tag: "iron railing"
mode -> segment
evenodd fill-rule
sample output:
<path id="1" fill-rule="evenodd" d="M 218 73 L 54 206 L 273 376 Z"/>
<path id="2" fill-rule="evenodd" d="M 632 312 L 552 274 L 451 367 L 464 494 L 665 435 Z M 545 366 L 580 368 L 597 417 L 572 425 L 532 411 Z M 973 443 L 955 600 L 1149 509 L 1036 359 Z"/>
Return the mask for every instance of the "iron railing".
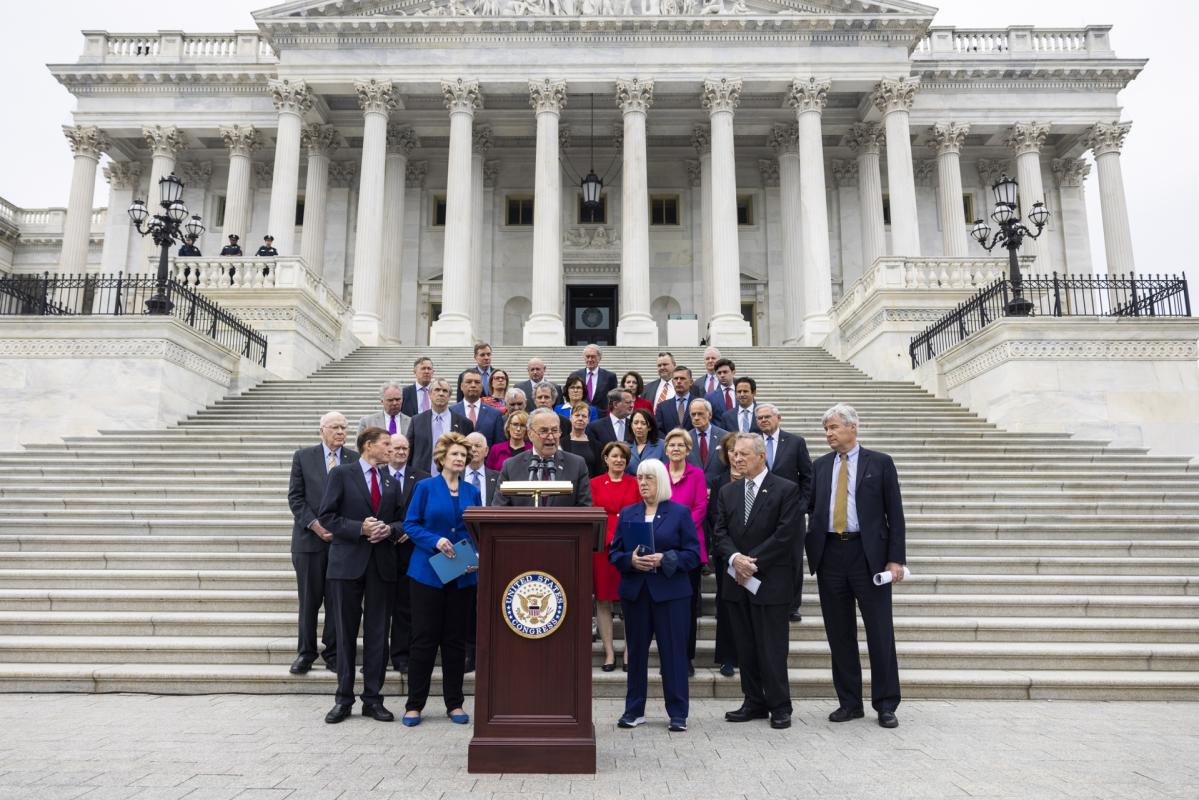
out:
<path id="1" fill-rule="evenodd" d="M 160 284 L 155 276 L 131 274 L 44 275 L 31 274 L 0 276 L 0 316 L 22 315 L 45 316 L 102 316 L 147 315 L 146 302 L 160 290 Z M 267 338 L 253 329 L 211 300 L 172 279 L 166 282 L 163 291 L 172 304 L 170 315 L 209 337 L 221 345 L 262 366 L 266 366 Z"/>
<path id="2" fill-rule="evenodd" d="M 1021 287 L 1023 296 L 1033 303 L 1032 316 L 1076 317 L 1191 317 L 1191 311 L 1185 274 L 1178 276 L 1136 276 L 1059 275 L 1055 272 L 1048 276 L 1024 276 Z M 1012 289 L 1010 281 L 1004 277 L 989 285 L 912 339 L 909 349 L 913 369 L 967 338 L 1004 314 Z"/>

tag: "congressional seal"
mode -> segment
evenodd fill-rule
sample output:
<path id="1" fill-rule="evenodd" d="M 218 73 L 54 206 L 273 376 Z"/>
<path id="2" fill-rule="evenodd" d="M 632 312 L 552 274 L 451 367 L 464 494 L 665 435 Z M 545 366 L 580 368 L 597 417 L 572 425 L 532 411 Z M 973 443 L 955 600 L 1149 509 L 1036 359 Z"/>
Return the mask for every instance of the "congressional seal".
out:
<path id="1" fill-rule="evenodd" d="M 518 635 L 527 638 L 542 638 L 551 634 L 560 627 L 566 612 L 567 600 L 560 582 L 547 572 L 529 571 L 516 576 L 507 586 L 503 594 L 502 613 L 507 624 Z"/>

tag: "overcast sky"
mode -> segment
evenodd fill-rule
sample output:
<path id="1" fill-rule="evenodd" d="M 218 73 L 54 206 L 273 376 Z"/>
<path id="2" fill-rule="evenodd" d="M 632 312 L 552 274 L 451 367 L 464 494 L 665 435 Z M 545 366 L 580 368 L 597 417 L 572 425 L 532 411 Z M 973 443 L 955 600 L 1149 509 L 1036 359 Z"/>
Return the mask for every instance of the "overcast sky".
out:
<path id="1" fill-rule="evenodd" d="M 1119 57 L 1151 59 L 1146 69 L 1121 95 L 1124 119 L 1135 122 L 1121 155 L 1138 271 L 1172 273 L 1189 268 L 1184 254 L 1193 250 L 1187 234 L 1196 221 L 1178 216 L 1196 212 L 1197 177 L 1195 142 L 1195 70 L 1199 63 L 1194 35 L 1199 28 L 1199 3 L 1194 0 L 1003 0 L 943 0 L 929 3 L 940 9 L 935 21 L 940 25 L 1003 27 L 1011 24 L 1075 27 L 1091 24 L 1111 24 L 1113 45 Z M 268 5 L 267 0 L 206 0 L 201 3 L 99 3 L 94 0 L 60 0 L 10 6 L 0 13 L 0 73 L 6 76 L 4 108 L 7 123 L 0 126 L 0 196 L 25 208 L 66 206 L 72 158 L 59 126 L 72 122 L 73 97 L 48 74 L 45 63 L 76 61 L 82 50 L 82 29 L 134 32 L 179 29 L 204 33 L 254 28 L 249 12 Z M 1087 185 L 1093 260 L 1099 273 L 1105 268 L 1097 177 L 1093 169 Z M 100 176 L 95 205 L 105 205 L 107 185 Z M 1191 269 L 1192 277 L 1199 280 L 1199 269 Z"/>

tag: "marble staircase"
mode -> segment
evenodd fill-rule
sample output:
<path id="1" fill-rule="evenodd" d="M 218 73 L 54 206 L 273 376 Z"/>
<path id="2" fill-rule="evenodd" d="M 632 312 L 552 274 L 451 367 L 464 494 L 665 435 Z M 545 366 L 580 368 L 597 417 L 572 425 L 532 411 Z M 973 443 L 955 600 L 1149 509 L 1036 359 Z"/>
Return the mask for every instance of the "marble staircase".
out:
<path id="1" fill-rule="evenodd" d="M 896 457 L 907 509 L 909 562 L 914 575 L 895 592 L 895 617 L 904 694 L 909 697 L 978 698 L 1199 699 L 1199 470 L 1188 461 L 1056 434 L 1011 434 L 910 384 L 874 381 L 817 348 L 756 348 L 726 353 L 759 382 L 759 399 L 780 405 L 786 429 L 804 435 L 814 456 L 827 452 L 818 426 L 821 413 L 836 400 L 852 403 L 863 417 L 862 442 Z M 332 673 L 288 674 L 295 647 L 295 592 L 289 554 L 288 468 L 293 449 L 316 441 L 317 418 L 326 410 L 340 409 L 352 422 L 377 408 L 377 387 L 388 378 L 408 380 L 415 355 L 426 351 L 451 378 L 471 362 L 466 349 L 362 348 L 301 381 L 272 381 L 219 402 L 169 430 L 113 432 L 0 454 L 0 691 L 333 693 Z M 814 580 L 809 579 L 801 623 L 792 626 L 790 664 L 795 695 L 831 697 L 828 661 Z M 692 696 L 738 696 L 739 681 L 719 676 L 712 664 L 712 579 L 708 577 Z M 652 378 L 655 349 L 609 349 L 603 365 L 618 373 L 633 367 Z M 579 364 L 578 349 L 538 350 L 556 381 Z M 598 671 L 602 651 L 595 645 L 595 694 L 623 696 L 623 674 Z M 528 351 L 499 347 L 494 360 L 521 378 Z M 701 367 L 700 350 L 675 351 L 680 363 Z M 387 695 L 405 694 L 402 677 L 388 673 Z"/>

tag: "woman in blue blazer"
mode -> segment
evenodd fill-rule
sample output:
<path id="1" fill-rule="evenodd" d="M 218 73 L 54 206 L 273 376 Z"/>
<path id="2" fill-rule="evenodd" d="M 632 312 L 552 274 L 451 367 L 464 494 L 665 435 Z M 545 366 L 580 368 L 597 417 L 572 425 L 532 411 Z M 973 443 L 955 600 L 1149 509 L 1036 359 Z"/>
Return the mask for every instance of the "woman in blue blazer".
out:
<path id="1" fill-rule="evenodd" d="M 629 416 L 629 431 L 634 435 L 630 443 L 631 452 L 627 472 L 635 475 L 638 467 L 643 461 L 654 459 L 665 463 L 664 443 L 661 439 L 653 413 L 643 409 L 637 409 Z"/>
<path id="2" fill-rule="evenodd" d="M 685 732 L 689 707 L 687 650 L 692 590 L 688 572 L 698 568 L 700 561 L 698 537 L 688 507 L 670 501 L 671 484 L 664 465 L 655 458 L 641 461 L 637 471 L 638 488 L 643 501 L 627 507 L 620 513 L 616 532 L 609 551 L 610 561 L 621 574 L 619 589 L 624 618 L 628 675 L 625 712 L 617 723 L 621 728 L 633 728 L 643 724 L 647 690 L 648 655 L 651 638 L 656 638 L 662 665 L 663 686 L 670 731 Z M 626 544 L 626 537 L 632 533 L 631 524 L 648 522 L 652 525 L 653 551 L 639 554 L 633 544 Z"/>
<path id="3" fill-rule="evenodd" d="M 455 558 L 454 543 L 470 536 L 463 522 L 463 512 L 467 507 L 481 505 L 478 488 L 460 480 L 469 458 L 469 444 L 464 435 L 447 432 L 436 441 L 433 458 L 441 474 L 416 483 L 402 530 L 415 543 L 409 566 L 412 620 L 408 680 L 410 690 L 402 723 L 410 728 L 419 724 L 428 695 L 437 651 L 442 651 L 443 691 L 448 716 L 454 723 L 465 724 L 470 720 L 462 708 L 467 626 L 471 594 L 469 587 L 476 586 L 478 580 L 474 570 L 444 585 L 428 560 L 439 552 Z"/>

